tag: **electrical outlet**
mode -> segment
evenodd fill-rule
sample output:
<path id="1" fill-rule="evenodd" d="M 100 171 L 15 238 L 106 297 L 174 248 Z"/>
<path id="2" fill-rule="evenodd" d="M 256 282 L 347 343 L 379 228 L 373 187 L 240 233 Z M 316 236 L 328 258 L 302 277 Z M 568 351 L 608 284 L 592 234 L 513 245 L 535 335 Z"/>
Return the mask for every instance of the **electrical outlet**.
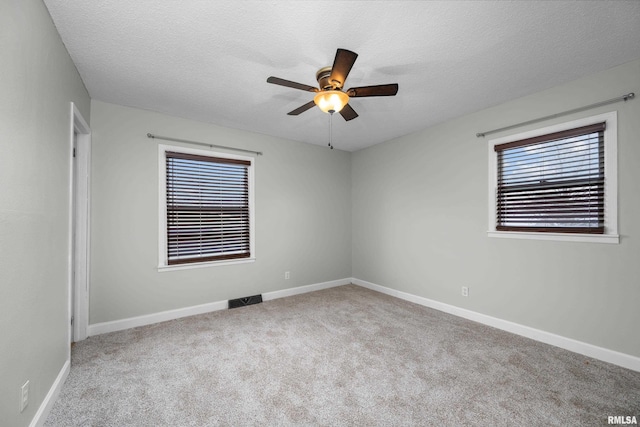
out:
<path id="1" fill-rule="evenodd" d="M 28 405 L 29 383 L 29 381 L 27 381 L 22 385 L 20 393 L 20 412 L 22 413 L 27 406 Z"/>
<path id="2" fill-rule="evenodd" d="M 290 272 L 288 271 L 286 271 L 284 275 L 285 280 L 289 280 L 290 278 Z"/>
<path id="3" fill-rule="evenodd" d="M 467 297 L 468 297 L 469 293 L 469 291 L 468 287 L 464 286 L 462 288 L 462 296 Z"/>

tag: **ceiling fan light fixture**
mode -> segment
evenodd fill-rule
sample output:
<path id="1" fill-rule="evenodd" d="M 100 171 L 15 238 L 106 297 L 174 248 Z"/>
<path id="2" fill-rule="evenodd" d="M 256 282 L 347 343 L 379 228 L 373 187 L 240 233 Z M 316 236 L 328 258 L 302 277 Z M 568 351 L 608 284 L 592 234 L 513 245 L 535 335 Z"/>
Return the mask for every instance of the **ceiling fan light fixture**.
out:
<path id="1" fill-rule="evenodd" d="M 318 88 L 272 76 L 267 78 L 267 83 L 275 84 L 300 90 L 316 93 L 313 100 L 287 113 L 292 116 L 296 116 L 316 106 L 324 112 L 332 114 L 338 112 L 345 121 L 351 121 L 359 116 L 349 103 L 350 98 L 361 98 L 379 96 L 395 96 L 398 91 L 398 83 L 380 85 L 353 87 L 343 92 L 343 86 L 358 55 L 354 52 L 345 49 L 337 48 L 333 66 L 320 68 L 316 74 Z"/>
<path id="2" fill-rule="evenodd" d="M 339 112 L 349 101 L 349 96 L 345 93 L 341 91 L 337 90 L 320 91 L 314 98 L 314 102 L 322 111 L 326 113 L 333 112 Z"/>

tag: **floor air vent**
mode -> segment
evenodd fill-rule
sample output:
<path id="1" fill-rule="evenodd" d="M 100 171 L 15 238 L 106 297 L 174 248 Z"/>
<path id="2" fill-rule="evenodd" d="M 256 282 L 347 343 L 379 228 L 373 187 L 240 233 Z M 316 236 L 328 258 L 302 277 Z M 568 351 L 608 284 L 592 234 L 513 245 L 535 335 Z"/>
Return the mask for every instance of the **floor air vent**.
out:
<path id="1" fill-rule="evenodd" d="M 262 294 L 235 299 L 233 299 L 228 301 L 228 307 L 229 309 L 241 307 L 254 304 L 262 303 Z"/>

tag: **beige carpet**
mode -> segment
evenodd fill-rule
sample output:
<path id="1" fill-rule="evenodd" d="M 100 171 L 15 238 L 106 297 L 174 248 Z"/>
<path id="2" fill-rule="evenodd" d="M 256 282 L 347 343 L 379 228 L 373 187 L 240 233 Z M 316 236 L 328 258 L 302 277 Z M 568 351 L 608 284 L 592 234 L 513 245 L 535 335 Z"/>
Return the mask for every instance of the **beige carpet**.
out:
<path id="1" fill-rule="evenodd" d="M 221 311 L 89 338 L 73 347 L 71 372 L 46 422 L 47 426 L 464 426 L 607 426 L 607 416 L 636 416 L 640 421 L 640 373 L 615 366 L 358 287 L 349 285 L 231 310 Z"/>

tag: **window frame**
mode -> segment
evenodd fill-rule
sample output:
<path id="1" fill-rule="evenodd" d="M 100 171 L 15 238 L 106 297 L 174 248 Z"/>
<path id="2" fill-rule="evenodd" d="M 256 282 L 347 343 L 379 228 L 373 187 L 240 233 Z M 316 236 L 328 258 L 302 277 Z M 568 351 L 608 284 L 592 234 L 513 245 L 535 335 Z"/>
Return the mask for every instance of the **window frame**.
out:
<path id="1" fill-rule="evenodd" d="M 488 141 L 488 228 L 487 237 L 565 241 L 618 244 L 619 240 L 617 220 L 617 124 L 617 111 L 606 113 L 583 118 L 494 139 Z M 498 154 L 493 147 L 497 145 L 581 127 L 598 123 L 607 122 L 604 134 L 605 193 L 604 197 L 605 225 L 603 234 L 594 234 L 551 232 L 521 231 L 496 231 L 497 220 L 496 203 L 496 196 L 498 177 Z"/>
<path id="2" fill-rule="evenodd" d="M 158 202 L 159 208 L 158 249 L 158 271 L 166 271 L 199 268 L 235 264 L 254 262 L 256 258 L 255 245 L 255 170 L 255 158 L 246 156 L 180 146 L 158 144 L 158 176 L 159 198 Z M 166 151 L 203 156 L 246 161 L 251 162 L 247 168 L 249 207 L 249 238 L 250 256 L 243 258 L 226 259 L 210 261 L 173 264 L 168 264 L 167 245 L 167 220 Z"/>

